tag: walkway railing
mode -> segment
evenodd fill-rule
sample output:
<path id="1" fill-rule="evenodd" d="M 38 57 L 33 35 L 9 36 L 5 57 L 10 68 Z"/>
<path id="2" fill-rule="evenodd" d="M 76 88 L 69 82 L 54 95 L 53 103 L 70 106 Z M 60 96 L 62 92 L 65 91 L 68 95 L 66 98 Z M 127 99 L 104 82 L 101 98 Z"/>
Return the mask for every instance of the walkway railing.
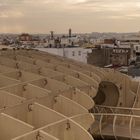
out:
<path id="1" fill-rule="evenodd" d="M 91 133 L 98 135 L 100 135 L 104 140 L 104 136 L 109 136 L 107 135 L 114 136 L 115 140 L 118 140 L 118 137 L 121 137 L 130 138 L 130 140 L 137 139 L 139 139 L 140 135 L 140 116 L 138 115 L 133 115 L 112 113 L 94 113 L 95 118 L 95 122 L 92 126 L 91 129 Z"/>
<path id="2" fill-rule="evenodd" d="M 92 109 L 92 113 L 108 113 L 117 114 L 121 114 L 136 115 L 140 115 L 140 108 L 133 108 L 119 107 L 105 106 L 101 105 L 97 105 Z"/>

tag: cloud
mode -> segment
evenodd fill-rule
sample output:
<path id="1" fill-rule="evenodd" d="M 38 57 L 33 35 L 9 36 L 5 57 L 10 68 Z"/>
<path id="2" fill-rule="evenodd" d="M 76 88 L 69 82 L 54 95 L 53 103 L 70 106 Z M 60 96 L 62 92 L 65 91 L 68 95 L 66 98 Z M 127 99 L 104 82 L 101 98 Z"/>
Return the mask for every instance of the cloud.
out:
<path id="1" fill-rule="evenodd" d="M 23 17 L 23 14 L 19 12 L 11 11 L 10 12 L 6 11 L 7 12 L 1 12 L 0 14 L 0 18 L 19 18 Z"/>
<path id="2" fill-rule="evenodd" d="M 138 0 L 86 0 L 83 2 L 77 2 L 74 4 L 72 5 L 76 7 L 76 8 L 80 7 L 78 8 L 82 8 L 86 9 L 85 8 L 91 9 L 95 10 L 93 9 L 98 9 L 98 11 L 122 11 L 131 10 L 132 8 L 139 9 L 140 9 L 140 1 Z"/>
<path id="3" fill-rule="evenodd" d="M 0 23 L 1 29 L 5 32 L 9 31 L 16 32 L 22 31 L 25 32 L 49 32 L 49 30 L 55 30 L 58 32 L 64 32 L 70 27 L 79 32 L 91 31 L 95 29 L 102 30 L 106 29 L 107 30 L 118 30 L 122 31 L 121 24 L 127 23 L 127 30 L 129 30 L 129 27 L 132 28 L 132 24 L 135 25 L 134 30 L 138 29 L 138 25 L 136 28 L 136 23 L 139 24 L 140 20 L 140 0 L 0 0 Z M 118 24 L 118 28 L 114 28 L 113 23 L 114 25 Z M 106 24 L 111 24 L 111 27 Z M 102 25 L 102 23 L 108 23 Z M 104 28 L 101 26 L 105 26 Z M 132 22 L 129 21 L 134 21 Z"/>

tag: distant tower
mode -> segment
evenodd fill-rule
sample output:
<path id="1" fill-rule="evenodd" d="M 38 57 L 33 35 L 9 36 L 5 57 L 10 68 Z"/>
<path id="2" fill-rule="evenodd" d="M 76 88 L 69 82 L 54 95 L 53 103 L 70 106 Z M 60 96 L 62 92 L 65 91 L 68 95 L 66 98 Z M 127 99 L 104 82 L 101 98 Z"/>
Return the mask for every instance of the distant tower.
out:
<path id="1" fill-rule="evenodd" d="M 71 39 L 72 35 L 72 29 L 70 27 L 69 32 L 69 36 Z"/>
<path id="2" fill-rule="evenodd" d="M 51 39 L 54 39 L 54 31 L 50 31 L 51 35 Z"/>

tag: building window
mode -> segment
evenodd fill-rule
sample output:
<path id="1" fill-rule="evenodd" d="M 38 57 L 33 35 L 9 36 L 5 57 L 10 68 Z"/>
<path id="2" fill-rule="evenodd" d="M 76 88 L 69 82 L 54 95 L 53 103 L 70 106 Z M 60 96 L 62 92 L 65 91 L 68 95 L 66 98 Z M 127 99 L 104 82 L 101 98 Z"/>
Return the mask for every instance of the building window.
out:
<path id="1" fill-rule="evenodd" d="M 78 55 L 81 56 L 81 51 L 80 52 L 79 50 Z"/>
<path id="2" fill-rule="evenodd" d="M 136 46 L 136 50 L 138 51 L 138 46 Z"/>
<path id="3" fill-rule="evenodd" d="M 73 50 L 72 52 L 72 56 L 75 56 L 75 52 Z"/>

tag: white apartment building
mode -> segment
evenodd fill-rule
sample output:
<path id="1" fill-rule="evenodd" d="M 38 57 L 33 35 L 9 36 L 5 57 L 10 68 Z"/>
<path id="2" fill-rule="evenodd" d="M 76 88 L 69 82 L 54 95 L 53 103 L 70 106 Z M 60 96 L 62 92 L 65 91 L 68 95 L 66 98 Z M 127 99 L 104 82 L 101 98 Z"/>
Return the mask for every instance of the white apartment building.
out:
<path id="1" fill-rule="evenodd" d="M 134 47 L 135 52 L 136 50 L 136 53 L 140 53 L 140 44 L 135 44 Z"/>
<path id="2" fill-rule="evenodd" d="M 50 53 L 56 55 L 62 56 L 68 58 L 78 61 L 82 62 L 87 63 L 87 57 L 88 53 L 91 53 L 92 51 L 92 49 L 87 49 L 79 47 L 74 47 L 76 48 L 37 48 L 38 50 Z"/>

